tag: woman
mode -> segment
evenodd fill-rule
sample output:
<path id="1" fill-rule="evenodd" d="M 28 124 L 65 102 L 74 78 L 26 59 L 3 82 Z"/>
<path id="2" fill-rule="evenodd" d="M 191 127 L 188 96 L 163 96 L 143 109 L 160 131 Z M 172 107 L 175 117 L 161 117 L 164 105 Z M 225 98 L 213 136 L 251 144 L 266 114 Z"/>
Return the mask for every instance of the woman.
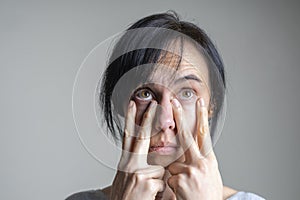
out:
<path id="1" fill-rule="evenodd" d="M 191 23 L 180 21 L 175 12 L 152 15 L 135 22 L 121 37 L 116 44 L 110 56 L 109 62 L 102 81 L 100 101 L 108 129 L 117 141 L 122 141 L 122 155 L 120 159 L 117 172 L 112 185 L 102 190 L 83 192 L 70 196 L 68 200 L 81 199 L 198 199 L 264 199 L 252 193 L 239 192 L 223 185 L 216 157 L 212 148 L 220 131 L 218 127 L 223 110 L 223 104 L 225 96 L 225 79 L 223 63 L 215 47 L 203 30 Z M 124 127 L 121 125 L 124 118 Z"/>

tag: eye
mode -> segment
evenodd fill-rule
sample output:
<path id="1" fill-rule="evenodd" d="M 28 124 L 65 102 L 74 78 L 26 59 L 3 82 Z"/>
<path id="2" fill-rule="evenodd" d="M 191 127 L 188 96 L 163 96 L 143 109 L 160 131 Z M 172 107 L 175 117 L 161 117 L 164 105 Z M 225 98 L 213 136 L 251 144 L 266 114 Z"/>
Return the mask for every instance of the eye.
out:
<path id="1" fill-rule="evenodd" d="M 179 98 L 185 100 L 191 99 L 195 94 L 195 92 L 191 89 L 183 89 L 179 92 L 178 97 Z"/>
<path id="2" fill-rule="evenodd" d="M 153 99 L 153 97 L 152 92 L 148 89 L 141 89 L 139 90 L 135 93 L 135 97 L 140 100 L 147 101 L 149 101 Z"/>

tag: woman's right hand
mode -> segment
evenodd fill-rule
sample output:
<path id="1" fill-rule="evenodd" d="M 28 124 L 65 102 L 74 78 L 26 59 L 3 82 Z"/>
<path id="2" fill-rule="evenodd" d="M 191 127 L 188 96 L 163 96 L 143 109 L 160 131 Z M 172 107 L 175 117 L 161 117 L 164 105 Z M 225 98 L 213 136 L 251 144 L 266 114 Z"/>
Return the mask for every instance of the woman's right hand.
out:
<path id="1" fill-rule="evenodd" d="M 148 165 L 147 158 L 150 142 L 152 122 L 154 118 L 157 102 L 153 101 L 149 106 L 145 113 L 144 113 L 142 122 L 139 128 L 135 125 L 136 111 L 136 106 L 134 101 L 130 101 L 127 113 L 122 148 L 123 149 L 121 158 L 118 166 L 118 170 L 113 182 L 110 197 L 111 200 L 133 200 L 137 199 L 150 200 L 154 200 L 157 193 L 163 191 L 165 187 L 165 183 L 162 179 L 165 171 L 162 166 Z"/>

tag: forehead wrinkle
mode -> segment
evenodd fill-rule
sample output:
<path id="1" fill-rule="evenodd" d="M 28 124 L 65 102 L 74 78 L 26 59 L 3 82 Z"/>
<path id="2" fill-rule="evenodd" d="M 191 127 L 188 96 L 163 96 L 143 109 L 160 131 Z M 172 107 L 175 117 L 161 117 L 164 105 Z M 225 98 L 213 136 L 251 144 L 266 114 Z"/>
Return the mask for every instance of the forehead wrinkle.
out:
<path id="1" fill-rule="evenodd" d="M 201 54 L 193 48 L 189 49 L 185 48 L 184 53 L 183 51 L 182 57 L 174 52 L 166 51 L 168 52 L 162 52 L 158 60 L 154 66 L 147 79 L 144 83 L 159 83 L 160 85 L 164 85 L 168 87 L 177 79 L 184 76 L 185 73 L 187 76 L 192 74 L 198 77 L 201 82 L 209 86 L 209 74 L 207 64 Z M 185 79 L 190 79 L 190 76 Z"/>
<path id="2" fill-rule="evenodd" d="M 185 52 L 185 56 L 181 61 L 180 66 L 178 70 L 178 74 L 192 74 L 198 76 L 201 81 L 207 83 L 205 84 L 209 85 L 209 71 L 208 66 L 206 62 L 202 56 L 198 54 L 195 55 L 197 56 L 191 57 L 192 61 L 189 61 L 191 60 L 184 58 L 188 55 L 191 55 L 186 53 Z M 189 71 L 191 72 L 186 73 L 184 72 Z"/>
<path id="3" fill-rule="evenodd" d="M 145 83 L 145 84 L 154 83 L 166 86 L 166 87 L 170 87 L 172 85 L 184 82 L 184 81 L 188 82 L 189 81 L 196 81 L 200 84 L 204 84 L 208 86 L 208 80 L 207 73 L 203 72 L 197 67 L 191 65 L 190 63 L 186 62 L 185 65 L 180 65 L 179 69 L 177 70 L 168 66 L 161 65 L 157 65 L 153 70 L 147 79 Z"/>

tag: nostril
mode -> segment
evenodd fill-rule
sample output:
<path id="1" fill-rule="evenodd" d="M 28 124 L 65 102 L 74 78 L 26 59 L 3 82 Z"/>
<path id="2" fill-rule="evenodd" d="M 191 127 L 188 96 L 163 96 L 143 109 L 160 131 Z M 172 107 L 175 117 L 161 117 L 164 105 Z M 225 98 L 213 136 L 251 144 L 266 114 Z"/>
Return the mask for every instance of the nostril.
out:
<path id="1" fill-rule="evenodd" d="M 166 131 L 167 129 L 171 129 L 171 130 L 175 129 L 175 125 L 174 120 L 168 119 L 163 119 L 161 117 L 159 121 L 158 119 L 155 125 L 155 129 L 158 131 Z"/>
<path id="2" fill-rule="evenodd" d="M 175 130 L 175 123 L 173 117 L 172 120 L 170 120 L 169 124 L 170 122 L 169 128 L 173 130 L 174 128 Z"/>

